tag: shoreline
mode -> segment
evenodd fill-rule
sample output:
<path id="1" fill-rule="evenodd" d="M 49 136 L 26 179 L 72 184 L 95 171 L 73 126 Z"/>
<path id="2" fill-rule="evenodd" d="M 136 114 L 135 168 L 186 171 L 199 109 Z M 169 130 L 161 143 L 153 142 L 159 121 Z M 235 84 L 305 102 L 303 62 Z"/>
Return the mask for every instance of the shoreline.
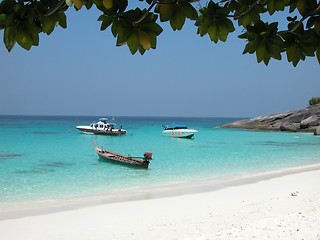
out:
<path id="1" fill-rule="evenodd" d="M 245 240 L 252 240 L 256 239 L 267 240 L 281 239 L 288 240 L 313 240 L 320 239 L 320 190 L 318 186 L 320 179 L 320 171 L 318 164 L 316 168 L 293 169 L 290 174 L 274 173 L 276 177 L 267 176 L 236 185 L 223 188 L 213 191 L 168 197 L 110 203 L 84 207 L 76 209 L 67 209 L 49 213 L 49 212 L 31 216 L 26 216 L 13 219 L 0 220 L 0 239 L 15 240 L 23 240 L 27 239 L 38 240 L 68 240 L 72 239 L 83 240 L 103 240 L 107 239 L 128 240 L 148 240 L 152 239 L 167 240 L 205 240 L 209 239 L 226 240 L 240 239 Z"/>
<path id="2" fill-rule="evenodd" d="M 236 239 L 249 240 L 257 239 L 266 240 L 282 239 L 287 240 L 311 240 L 320 239 L 320 218 L 320 190 L 318 186 L 320 179 L 320 169 L 309 168 L 301 172 L 297 169 L 290 174 L 282 175 L 278 172 L 276 177 L 243 183 L 239 185 L 226 187 L 215 191 L 182 195 L 177 196 L 103 204 L 75 209 L 5 220 L 0 220 L 0 235 L 1 239 L 16 240 L 32 239 L 37 240 L 68 240 L 72 239 L 83 240 L 103 240 L 107 239 L 128 240 L 144 240 L 157 239 L 174 240 L 178 239 L 188 240 L 192 239 L 199 240 L 215 239 L 222 240 L 232 240 Z"/>
<path id="3" fill-rule="evenodd" d="M 26 217 L 56 213 L 67 211 L 76 210 L 89 207 L 100 206 L 108 204 L 158 199 L 175 197 L 214 192 L 234 187 L 241 187 L 249 184 L 253 184 L 274 179 L 301 173 L 313 171 L 320 171 L 320 163 L 318 164 L 313 164 L 287 168 L 265 172 L 261 172 L 253 174 L 246 174 L 227 176 L 211 179 L 200 180 L 191 182 L 190 181 L 163 185 L 140 188 L 136 188 L 120 190 L 114 190 L 105 194 L 101 194 L 67 198 L 47 200 L 32 201 L 23 203 L 0 203 L 0 220 L 16 219 Z"/>

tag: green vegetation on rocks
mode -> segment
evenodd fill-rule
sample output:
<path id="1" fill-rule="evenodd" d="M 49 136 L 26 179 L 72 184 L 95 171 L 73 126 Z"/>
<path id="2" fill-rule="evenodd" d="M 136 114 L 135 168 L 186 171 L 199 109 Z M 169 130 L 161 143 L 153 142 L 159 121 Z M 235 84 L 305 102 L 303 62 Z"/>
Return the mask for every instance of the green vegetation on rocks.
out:
<path id="1" fill-rule="evenodd" d="M 318 105 L 320 104 L 320 97 L 313 97 L 315 98 L 311 98 L 309 101 L 309 106 L 313 106 Z"/>

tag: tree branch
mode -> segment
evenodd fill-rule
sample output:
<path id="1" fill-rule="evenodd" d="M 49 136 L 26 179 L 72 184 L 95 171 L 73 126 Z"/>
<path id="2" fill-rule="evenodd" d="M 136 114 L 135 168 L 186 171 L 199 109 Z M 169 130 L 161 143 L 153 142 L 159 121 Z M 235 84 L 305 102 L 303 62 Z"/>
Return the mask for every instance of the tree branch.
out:
<path id="1" fill-rule="evenodd" d="M 295 32 L 303 23 L 303 21 L 304 21 L 308 18 L 320 13 L 320 4 L 318 4 L 318 7 L 313 10 L 308 14 L 302 18 L 295 24 L 293 28 L 289 30 L 279 31 L 278 34 L 281 38 L 281 34 L 286 33 L 290 33 L 294 34 L 298 36 L 299 36 L 301 35 Z"/>
<path id="2" fill-rule="evenodd" d="M 258 0 L 251 5 L 249 5 L 248 9 L 245 9 L 247 10 L 243 12 L 238 15 L 228 16 L 229 17 L 233 17 L 235 20 L 243 16 L 249 12 L 256 6 L 261 3 L 259 2 L 262 0 Z"/>
<path id="3" fill-rule="evenodd" d="M 318 7 L 302 18 L 292 29 L 287 31 L 288 32 L 294 33 L 298 28 L 302 25 L 303 21 L 312 16 L 315 15 L 315 14 L 320 12 L 320 4 L 318 4 Z"/>
<path id="4" fill-rule="evenodd" d="M 134 25 L 139 23 L 145 19 L 150 12 L 153 7 L 157 4 L 157 0 L 153 0 L 146 12 L 143 14 L 142 14 L 140 18 L 133 22 Z"/>
<path id="5" fill-rule="evenodd" d="M 57 5 L 53 8 L 48 11 L 48 12 L 44 14 L 44 16 L 48 16 L 51 15 L 61 8 L 63 5 L 63 8 L 66 4 L 64 0 L 60 0 L 62 1 L 59 1 Z"/>

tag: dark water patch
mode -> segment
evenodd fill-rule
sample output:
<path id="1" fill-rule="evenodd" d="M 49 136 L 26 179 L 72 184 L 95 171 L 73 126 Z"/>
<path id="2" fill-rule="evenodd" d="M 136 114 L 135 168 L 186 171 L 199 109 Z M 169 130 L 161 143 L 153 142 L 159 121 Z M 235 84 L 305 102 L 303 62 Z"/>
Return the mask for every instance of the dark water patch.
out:
<path id="1" fill-rule="evenodd" d="M 54 172 L 54 169 L 40 168 L 34 168 L 36 169 L 26 170 L 18 170 L 13 173 L 17 174 L 44 174 L 52 172 Z"/>
<path id="2" fill-rule="evenodd" d="M 215 145 L 226 145 L 228 143 L 226 142 L 214 142 Z"/>
<path id="3" fill-rule="evenodd" d="M 290 147 L 307 146 L 319 146 L 319 143 L 301 142 L 282 142 L 270 141 L 266 141 L 264 142 L 255 142 L 250 144 L 255 145 L 265 146 L 278 147 Z"/>
<path id="4" fill-rule="evenodd" d="M 0 120 L 0 126 L 1 124 L 0 128 L 6 129 L 7 128 L 22 129 L 26 129 L 27 127 L 23 125 L 19 125 L 10 123 L 2 122 Z"/>
<path id="5" fill-rule="evenodd" d="M 213 145 L 225 145 L 228 143 L 224 142 L 215 142 L 211 145 L 194 145 L 189 147 L 192 148 L 197 148 L 195 149 L 204 148 L 209 149 L 213 148 Z"/>
<path id="6" fill-rule="evenodd" d="M 204 148 L 212 148 L 212 146 L 208 145 L 198 145 L 196 146 L 190 146 L 190 148 L 197 148 L 195 149 Z"/>
<path id="7" fill-rule="evenodd" d="M 64 167 L 73 166 L 76 164 L 74 163 L 69 163 L 57 161 L 58 162 L 51 162 L 43 164 L 40 164 L 40 166 L 49 167 L 61 168 Z"/>
<path id="8" fill-rule="evenodd" d="M 21 155 L 23 154 L 15 153 L 1 153 L 0 151 L 0 160 L 13 159 L 19 157 L 23 156 Z"/>
<path id="9" fill-rule="evenodd" d="M 53 135 L 60 134 L 63 132 L 28 132 L 28 134 L 39 135 Z"/>

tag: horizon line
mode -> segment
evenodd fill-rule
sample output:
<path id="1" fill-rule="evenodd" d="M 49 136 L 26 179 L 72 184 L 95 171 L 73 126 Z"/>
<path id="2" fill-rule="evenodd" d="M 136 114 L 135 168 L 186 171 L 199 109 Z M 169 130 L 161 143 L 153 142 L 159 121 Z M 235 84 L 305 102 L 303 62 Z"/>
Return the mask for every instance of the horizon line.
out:
<path id="1" fill-rule="evenodd" d="M 13 116 L 22 117 L 95 117 L 99 118 L 109 116 L 110 118 L 117 117 L 126 117 L 149 118 L 175 118 L 239 118 L 243 119 L 247 118 L 251 118 L 252 117 L 247 117 L 241 116 L 243 117 L 231 116 L 205 116 L 167 116 L 169 115 L 163 116 L 158 116 L 152 115 L 148 116 L 144 115 L 68 115 L 56 114 L 58 115 L 50 114 L 0 114 L 1 117 L 15 117 Z"/>

